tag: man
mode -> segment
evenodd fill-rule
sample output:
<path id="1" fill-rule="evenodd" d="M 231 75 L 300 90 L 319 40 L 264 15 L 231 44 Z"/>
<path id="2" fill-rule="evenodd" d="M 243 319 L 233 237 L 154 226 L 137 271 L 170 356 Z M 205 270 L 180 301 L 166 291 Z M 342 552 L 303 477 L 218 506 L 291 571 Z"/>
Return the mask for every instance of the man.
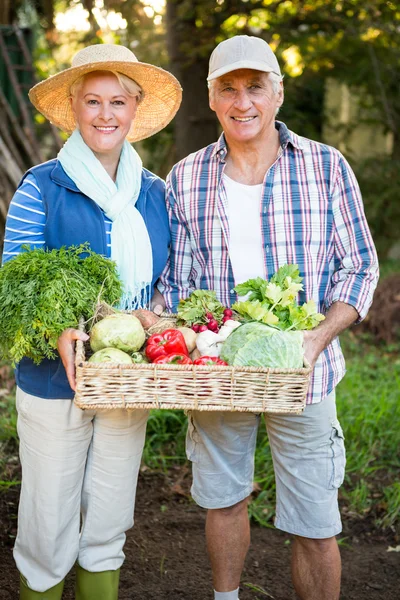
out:
<path id="1" fill-rule="evenodd" d="M 327 317 L 317 328 L 304 334 L 305 356 L 314 368 L 304 413 L 299 416 L 265 415 L 274 464 L 277 489 L 276 527 L 293 535 L 292 578 L 296 592 L 301 600 L 338 600 L 340 591 L 340 556 L 335 536 L 342 530 L 336 495 L 344 477 L 345 456 L 342 430 L 336 416 L 335 387 L 344 374 L 344 362 L 337 335 L 367 314 L 378 277 L 377 258 L 364 213 L 359 189 L 351 169 L 341 154 L 332 148 L 298 136 L 274 118 L 283 102 L 283 85 L 279 64 L 268 44 L 256 37 L 236 36 L 219 44 L 211 56 L 208 80 L 210 106 L 219 119 L 223 133 L 217 142 L 189 156 L 174 167 L 167 180 L 167 204 L 172 232 L 172 247 L 169 263 L 161 281 L 168 308 L 175 311 L 179 298 L 187 297 L 195 288 L 213 289 L 226 307 L 236 301 L 235 285 L 255 276 L 268 278 L 285 263 L 298 263 L 305 287 L 300 302 L 313 298 Z M 259 415 L 243 413 L 210 413 L 193 411 L 189 417 L 187 452 L 193 463 L 192 496 L 200 506 L 207 508 L 206 535 L 213 576 L 215 600 L 235 600 L 250 537 L 246 501 L 252 490 L 255 446 Z"/>

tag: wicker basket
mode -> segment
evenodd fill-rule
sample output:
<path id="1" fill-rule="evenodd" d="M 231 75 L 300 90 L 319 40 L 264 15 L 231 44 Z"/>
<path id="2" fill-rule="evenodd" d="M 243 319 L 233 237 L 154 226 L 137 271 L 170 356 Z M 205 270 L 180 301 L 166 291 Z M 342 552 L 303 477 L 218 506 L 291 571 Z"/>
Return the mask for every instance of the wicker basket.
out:
<path id="1" fill-rule="evenodd" d="M 176 409 L 210 411 L 235 411 L 261 413 L 299 414 L 304 410 L 311 369 L 308 365 L 299 369 L 276 369 L 249 367 L 179 365 L 159 364 L 128 364 L 119 365 L 108 363 L 90 363 L 86 361 L 85 346 L 81 341 L 77 341 L 76 360 L 76 385 L 75 404 L 82 409 L 111 409 L 116 408 L 139 409 Z M 159 322 L 150 332 L 162 330 L 176 323 L 172 316 L 164 316 L 164 323 Z"/>

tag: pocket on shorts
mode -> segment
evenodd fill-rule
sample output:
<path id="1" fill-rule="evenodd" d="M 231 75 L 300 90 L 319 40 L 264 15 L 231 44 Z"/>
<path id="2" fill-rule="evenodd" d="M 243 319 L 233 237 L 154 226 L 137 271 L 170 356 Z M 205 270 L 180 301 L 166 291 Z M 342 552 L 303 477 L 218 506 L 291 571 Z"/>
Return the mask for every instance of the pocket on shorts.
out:
<path id="1" fill-rule="evenodd" d="M 32 405 L 35 399 L 35 397 L 25 392 L 19 388 L 17 388 L 16 397 L 16 407 L 19 418 L 24 418 L 28 417 Z"/>
<path id="2" fill-rule="evenodd" d="M 345 451 L 344 436 L 342 428 L 338 420 L 335 420 L 332 424 L 332 428 L 330 440 L 331 440 L 331 472 L 328 485 L 329 489 L 337 489 L 342 485 L 344 478 L 345 472 L 346 456 Z"/>
<path id="3" fill-rule="evenodd" d="M 188 459 L 192 462 L 199 462 L 200 449 L 199 446 L 200 437 L 195 426 L 193 416 L 189 411 L 188 415 L 188 426 L 186 438 L 186 454 Z"/>

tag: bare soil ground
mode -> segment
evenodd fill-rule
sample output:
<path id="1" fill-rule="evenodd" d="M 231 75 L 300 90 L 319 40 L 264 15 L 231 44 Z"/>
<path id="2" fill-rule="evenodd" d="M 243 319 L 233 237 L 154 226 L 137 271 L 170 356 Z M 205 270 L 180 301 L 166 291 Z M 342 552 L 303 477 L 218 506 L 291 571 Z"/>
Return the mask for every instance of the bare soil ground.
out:
<path id="1" fill-rule="evenodd" d="M 205 512 L 192 502 L 189 494 L 190 474 L 186 466 L 172 470 L 167 475 L 145 471 L 141 473 L 138 488 L 135 528 L 129 532 L 125 549 L 126 561 L 121 573 L 120 600 L 212 600 L 211 574 L 206 554 L 204 535 Z M 389 547 L 396 548 L 400 541 L 392 531 L 377 531 L 369 520 L 345 516 L 341 548 L 343 567 L 343 580 L 341 600 L 400 600 L 400 552 L 388 551 Z M 279 531 L 252 524 L 252 543 L 243 575 L 240 596 L 241 600 L 296 600 L 290 577 L 291 537 Z M 12 547 L 16 532 L 18 495 L 19 489 L 15 487 L 0 494 L 0 600 L 18 600 L 18 575 L 12 557 Z M 73 600 L 74 576 L 72 572 L 67 579 L 64 596 L 66 600 Z"/>

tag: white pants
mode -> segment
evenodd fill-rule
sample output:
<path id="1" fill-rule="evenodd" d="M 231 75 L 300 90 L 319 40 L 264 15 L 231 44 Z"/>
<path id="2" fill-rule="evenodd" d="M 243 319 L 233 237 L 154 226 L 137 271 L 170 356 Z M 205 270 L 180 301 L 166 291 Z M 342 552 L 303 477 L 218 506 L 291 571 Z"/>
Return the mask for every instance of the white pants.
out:
<path id="1" fill-rule="evenodd" d="M 124 559 L 125 532 L 132 527 L 137 480 L 145 437 L 148 410 L 127 411 L 122 409 L 106 411 L 82 411 L 69 400 L 51 400 L 34 397 L 17 388 L 18 430 L 22 471 L 22 484 L 18 520 L 18 532 L 14 549 L 14 556 L 17 566 L 32 590 L 43 592 L 63 580 L 77 559 L 83 569 L 94 572 L 119 569 Z"/>

